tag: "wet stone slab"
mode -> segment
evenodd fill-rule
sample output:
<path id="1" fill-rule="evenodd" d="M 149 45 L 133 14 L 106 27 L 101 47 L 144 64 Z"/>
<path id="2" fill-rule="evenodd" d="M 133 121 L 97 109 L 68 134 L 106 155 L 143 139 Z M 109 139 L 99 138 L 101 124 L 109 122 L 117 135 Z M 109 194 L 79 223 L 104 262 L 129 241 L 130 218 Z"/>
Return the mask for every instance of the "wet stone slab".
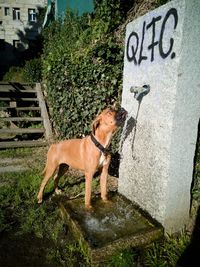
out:
<path id="1" fill-rule="evenodd" d="M 60 206 L 62 215 L 76 239 L 81 243 L 91 260 L 92 264 L 97 264 L 105 261 L 116 252 L 129 247 L 142 247 L 162 237 L 163 235 L 163 229 L 161 225 L 154 220 L 148 215 L 127 199 L 121 195 L 115 193 L 110 196 L 110 203 L 103 203 L 98 195 L 94 200 L 93 198 L 93 211 L 91 212 L 86 211 L 84 207 L 84 199 L 82 198 L 71 200 L 61 201 Z"/>

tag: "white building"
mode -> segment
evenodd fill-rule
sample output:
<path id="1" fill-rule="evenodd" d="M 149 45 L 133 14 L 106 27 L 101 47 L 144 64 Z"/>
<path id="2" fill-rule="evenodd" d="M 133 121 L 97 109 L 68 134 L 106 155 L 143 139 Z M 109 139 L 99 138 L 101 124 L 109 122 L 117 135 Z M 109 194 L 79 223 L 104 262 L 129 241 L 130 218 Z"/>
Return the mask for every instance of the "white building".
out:
<path id="1" fill-rule="evenodd" d="M 38 21 L 38 14 L 39 10 L 47 5 L 47 0 L 0 0 L 0 69 L 7 66 L 20 59 L 19 54 L 30 46 L 32 41 L 36 38 L 40 30 L 41 25 Z"/>

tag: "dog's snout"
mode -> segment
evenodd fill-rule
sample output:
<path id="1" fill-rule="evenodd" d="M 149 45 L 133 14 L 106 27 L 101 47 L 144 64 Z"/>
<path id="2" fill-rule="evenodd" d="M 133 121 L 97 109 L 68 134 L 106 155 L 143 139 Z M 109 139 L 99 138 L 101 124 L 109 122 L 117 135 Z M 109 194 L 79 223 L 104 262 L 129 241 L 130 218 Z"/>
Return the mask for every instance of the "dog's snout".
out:
<path id="1" fill-rule="evenodd" d="M 128 112 L 122 107 L 121 107 L 116 114 L 116 120 L 118 125 L 121 125 L 125 120 L 127 116 Z"/>
<path id="2" fill-rule="evenodd" d="M 121 107 L 118 112 L 118 116 L 122 117 L 126 117 L 128 113 L 123 107 Z"/>
<path id="3" fill-rule="evenodd" d="M 119 111 L 121 113 L 124 115 L 127 115 L 128 113 L 122 106 Z"/>

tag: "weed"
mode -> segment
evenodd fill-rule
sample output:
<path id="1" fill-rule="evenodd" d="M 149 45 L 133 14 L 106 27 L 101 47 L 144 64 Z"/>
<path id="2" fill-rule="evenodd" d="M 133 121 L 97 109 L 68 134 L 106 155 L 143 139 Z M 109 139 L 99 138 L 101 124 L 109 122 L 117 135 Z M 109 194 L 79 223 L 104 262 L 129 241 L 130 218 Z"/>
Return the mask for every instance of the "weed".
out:
<path id="1" fill-rule="evenodd" d="M 162 243 L 155 243 L 148 249 L 144 251 L 144 255 L 145 255 L 143 260 L 144 262 L 144 266 L 159 267 L 172 267 L 177 265 L 178 260 L 181 256 L 186 248 L 189 244 L 190 238 L 187 232 L 183 231 L 180 235 L 176 237 L 168 234 Z"/>
<path id="2" fill-rule="evenodd" d="M 9 71 L 4 75 L 3 80 L 3 81 L 10 82 L 17 82 L 21 83 L 25 82 L 25 78 L 24 76 L 23 69 L 21 67 L 17 67 L 13 66 L 11 67 L 10 67 Z"/>
<path id="3" fill-rule="evenodd" d="M 160 246 L 160 244 L 156 243 L 154 244 L 153 244 L 151 248 L 147 250 L 144 261 L 145 265 L 145 266 L 158 267 L 166 267 L 168 266 L 165 258 L 163 258 L 162 252 L 163 252 Z"/>
<path id="4" fill-rule="evenodd" d="M 137 252 L 130 249 L 126 249 L 118 253 L 113 256 L 110 263 L 108 263 L 108 266 L 111 267 L 131 267 L 136 266 L 137 256 Z"/>
<path id="5" fill-rule="evenodd" d="M 81 253 L 84 259 L 88 266 L 89 265 L 90 265 L 89 251 L 88 250 L 87 245 L 86 247 L 84 243 L 80 238 L 78 242 L 79 246 L 79 250 Z"/>

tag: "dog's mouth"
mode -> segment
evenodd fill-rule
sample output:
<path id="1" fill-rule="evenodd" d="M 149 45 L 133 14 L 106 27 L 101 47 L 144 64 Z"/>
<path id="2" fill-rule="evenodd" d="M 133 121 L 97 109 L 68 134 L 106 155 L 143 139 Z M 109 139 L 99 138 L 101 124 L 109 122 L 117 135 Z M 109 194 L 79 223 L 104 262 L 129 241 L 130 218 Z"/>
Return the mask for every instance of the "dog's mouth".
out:
<path id="1" fill-rule="evenodd" d="M 115 116 L 117 126 L 121 126 L 125 121 L 128 114 L 128 113 L 124 108 L 120 108 L 116 114 L 116 118 Z"/>

